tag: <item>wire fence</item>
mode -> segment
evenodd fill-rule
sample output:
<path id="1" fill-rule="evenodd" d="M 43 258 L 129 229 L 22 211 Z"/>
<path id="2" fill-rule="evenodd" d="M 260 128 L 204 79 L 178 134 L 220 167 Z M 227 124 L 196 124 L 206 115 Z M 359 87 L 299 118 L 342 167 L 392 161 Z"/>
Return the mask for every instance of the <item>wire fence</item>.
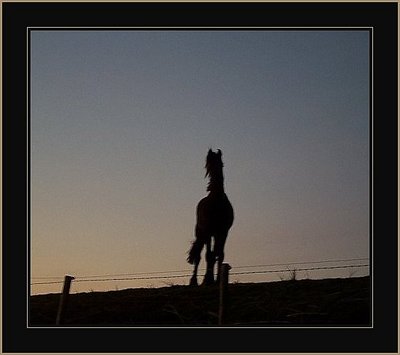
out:
<path id="1" fill-rule="evenodd" d="M 234 267 L 234 270 L 241 269 L 268 268 L 268 269 L 253 271 L 248 270 L 242 271 L 232 271 L 229 275 L 249 275 L 278 273 L 294 271 L 298 272 L 307 271 L 330 270 L 349 269 L 369 267 L 368 258 L 353 258 L 351 259 L 345 259 L 327 260 L 300 262 L 288 263 L 282 263 L 255 265 L 247 265 Z M 170 280 L 190 277 L 192 270 L 184 270 L 157 271 L 147 272 L 143 272 L 119 274 L 88 275 L 84 276 L 75 276 L 74 283 L 93 282 L 120 281 L 147 280 Z M 44 276 L 40 277 L 32 277 L 32 280 L 50 280 L 44 281 L 32 282 L 30 286 L 40 285 L 60 284 L 64 282 L 64 276 Z M 296 267 L 300 265 L 329 264 L 347 262 L 364 262 L 365 263 L 340 265 L 333 265 L 309 267 Z M 286 269 L 270 269 L 279 266 L 286 266 Z M 204 271 L 204 268 L 199 271 Z"/>

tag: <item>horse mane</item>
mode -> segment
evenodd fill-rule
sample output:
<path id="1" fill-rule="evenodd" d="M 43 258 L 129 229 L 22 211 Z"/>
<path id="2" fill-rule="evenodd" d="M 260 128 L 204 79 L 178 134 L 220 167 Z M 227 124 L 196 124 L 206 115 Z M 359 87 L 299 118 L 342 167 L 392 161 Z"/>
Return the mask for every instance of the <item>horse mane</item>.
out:
<path id="1" fill-rule="evenodd" d="M 222 161 L 222 152 L 219 148 L 216 153 L 209 149 L 206 159 L 206 163 L 205 167 L 206 171 L 205 177 L 209 177 L 209 181 L 207 191 L 223 191 L 223 179 L 224 181 L 222 169 L 224 165 Z"/>

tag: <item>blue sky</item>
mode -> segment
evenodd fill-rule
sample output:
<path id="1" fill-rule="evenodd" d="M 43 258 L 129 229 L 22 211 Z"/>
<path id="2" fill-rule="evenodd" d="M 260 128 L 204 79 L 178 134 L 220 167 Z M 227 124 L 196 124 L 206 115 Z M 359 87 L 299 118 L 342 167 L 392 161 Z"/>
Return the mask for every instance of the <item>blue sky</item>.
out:
<path id="1" fill-rule="evenodd" d="M 206 193 L 207 182 L 204 178 L 205 155 L 210 147 L 223 150 L 225 188 L 235 210 L 235 220 L 225 248 L 226 261 L 235 266 L 369 257 L 369 35 L 367 31 L 275 31 L 266 29 L 258 31 L 150 31 L 136 30 L 114 31 L 31 31 L 31 141 L 32 231 L 31 265 L 32 277 L 100 275 L 191 269 L 184 259 L 193 237 L 196 204 Z M 81 291 L 163 285 L 159 279 L 116 283 L 75 283 L 72 290 Z M 33 293 L 58 292 L 61 285 L 39 285 L 31 287 Z M 342 272 L 310 273 L 309 277 L 349 276 L 348 269 Z M 273 276 L 264 274 L 256 277 L 236 277 L 237 281 L 268 281 Z M 183 278 L 172 281 L 177 284 L 189 281 Z M 365 274 L 366 268 L 357 270 L 357 275 Z"/>

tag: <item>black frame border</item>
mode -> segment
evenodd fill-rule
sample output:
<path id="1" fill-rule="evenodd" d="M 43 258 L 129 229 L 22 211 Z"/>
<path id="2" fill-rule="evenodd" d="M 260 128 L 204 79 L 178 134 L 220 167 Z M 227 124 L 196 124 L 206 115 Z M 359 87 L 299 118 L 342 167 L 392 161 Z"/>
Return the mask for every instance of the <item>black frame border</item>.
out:
<path id="1" fill-rule="evenodd" d="M 395 352 L 398 348 L 398 307 L 397 172 L 398 92 L 397 45 L 398 11 L 397 2 L 355 3 L 216 3 L 68 3 L 2 2 L 3 111 L 2 115 L 3 133 L 3 217 L 2 250 L 3 254 L 2 294 L 3 336 L 2 349 L 6 352 L 231 352 L 382 352 Z M 33 27 L 125 27 L 168 27 L 178 29 L 182 27 L 279 27 L 287 29 L 297 27 L 354 27 L 373 28 L 373 104 L 373 149 L 371 155 L 373 162 L 373 185 L 370 190 L 373 203 L 373 234 L 374 328 L 304 329 L 251 328 L 245 329 L 167 329 L 92 329 L 63 328 L 45 329 L 27 328 L 26 308 L 29 278 L 26 274 L 28 267 L 25 254 L 29 241 L 29 184 L 27 180 L 30 169 L 29 138 L 30 123 L 27 117 L 27 48 L 27 29 Z"/>

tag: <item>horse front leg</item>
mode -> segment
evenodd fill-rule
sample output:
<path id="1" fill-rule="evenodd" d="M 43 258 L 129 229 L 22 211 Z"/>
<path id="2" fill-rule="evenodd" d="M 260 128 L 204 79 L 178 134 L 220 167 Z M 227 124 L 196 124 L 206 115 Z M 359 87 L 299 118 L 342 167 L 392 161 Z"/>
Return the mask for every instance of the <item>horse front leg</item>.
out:
<path id="1" fill-rule="evenodd" d="M 221 270 L 223 261 L 224 261 L 224 249 L 225 243 L 227 236 L 227 231 L 226 233 L 222 233 L 217 235 L 215 238 L 215 246 L 214 250 L 215 254 L 215 258 L 217 259 L 217 283 L 219 283 Z"/>
<path id="2" fill-rule="evenodd" d="M 214 273 L 215 257 L 215 253 L 212 251 L 211 246 L 211 238 L 207 241 L 206 246 L 206 261 L 207 267 L 203 282 L 204 285 L 210 285 L 214 283 Z"/>

